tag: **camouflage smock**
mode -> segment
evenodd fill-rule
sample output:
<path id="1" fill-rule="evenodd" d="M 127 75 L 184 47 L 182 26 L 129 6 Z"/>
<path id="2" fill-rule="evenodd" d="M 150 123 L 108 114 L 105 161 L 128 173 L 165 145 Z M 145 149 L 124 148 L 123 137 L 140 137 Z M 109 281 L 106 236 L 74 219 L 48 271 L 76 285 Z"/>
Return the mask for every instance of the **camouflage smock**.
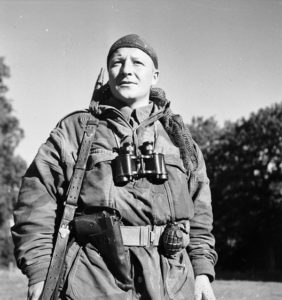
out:
<path id="1" fill-rule="evenodd" d="M 80 193 L 79 204 L 84 207 L 104 205 L 116 208 L 121 214 L 123 222 L 128 226 L 164 225 L 171 220 L 180 221 L 190 220 L 190 244 L 174 258 L 167 258 L 160 254 L 157 247 L 126 247 L 130 259 L 135 288 L 127 292 L 118 287 L 114 278 L 101 257 L 93 248 L 82 246 L 75 242 L 70 245 L 66 256 L 64 282 L 64 298 L 69 299 L 149 299 L 157 300 L 166 299 L 194 299 L 194 275 L 206 274 L 213 280 L 216 255 L 214 248 L 214 238 L 212 234 L 212 213 L 210 189 L 202 154 L 197 146 L 199 164 L 192 181 L 185 170 L 177 147 L 173 144 L 159 121 L 150 122 L 156 114 L 163 115 L 166 106 L 151 102 L 150 105 L 132 111 L 129 107 L 124 107 L 114 99 L 110 99 L 99 106 L 99 124 L 87 163 L 87 168 Z M 86 122 L 93 117 L 89 111 L 80 111 L 69 115 L 59 122 L 46 142 L 40 148 L 37 155 L 24 176 L 15 213 L 15 225 L 12 230 L 18 267 L 28 276 L 30 285 L 45 280 L 52 253 L 54 239 L 61 214 L 66 193 L 72 174 Z M 153 142 L 155 151 L 164 154 L 169 179 L 159 185 L 142 177 L 123 186 L 118 186 L 114 183 L 111 162 L 117 154 L 112 150 L 127 142 L 133 142 L 137 147 L 148 141 Z"/>

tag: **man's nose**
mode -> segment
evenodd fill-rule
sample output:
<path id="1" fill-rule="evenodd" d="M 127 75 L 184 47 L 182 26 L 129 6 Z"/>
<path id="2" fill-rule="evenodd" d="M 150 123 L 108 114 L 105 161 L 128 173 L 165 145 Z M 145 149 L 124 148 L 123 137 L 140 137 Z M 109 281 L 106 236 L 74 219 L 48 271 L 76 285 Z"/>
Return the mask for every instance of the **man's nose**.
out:
<path id="1" fill-rule="evenodd" d="M 131 61 L 129 60 L 125 60 L 122 66 L 122 70 L 121 70 L 123 74 L 127 74 L 126 75 L 134 73 L 133 72 L 133 65 Z"/>

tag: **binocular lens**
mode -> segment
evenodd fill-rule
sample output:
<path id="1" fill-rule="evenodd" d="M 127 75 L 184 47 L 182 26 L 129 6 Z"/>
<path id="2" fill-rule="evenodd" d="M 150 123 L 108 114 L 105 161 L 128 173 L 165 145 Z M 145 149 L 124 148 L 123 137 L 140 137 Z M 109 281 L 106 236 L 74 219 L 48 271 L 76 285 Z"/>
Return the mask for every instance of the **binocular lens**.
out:
<path id="1" fill-rule="evenodd" d="M 151 142 L 146 142 L 143 146 L 143 151 L 141 155 L 137 156 L 133 155 L 134 146 L 130 143 L 126 143 L 120 150 L 120 154 L 117 156 L 113 162 L 113 169 L 115 181 L 119 184 L 126 183 L 135 179 L 139 177 L 149 177 L 156 180 L 161 181 L 167 180 L 167 173 L 165 164 L 164 155 L 160 153 L 156 153 L 152 152 L 153 146 Z"/>

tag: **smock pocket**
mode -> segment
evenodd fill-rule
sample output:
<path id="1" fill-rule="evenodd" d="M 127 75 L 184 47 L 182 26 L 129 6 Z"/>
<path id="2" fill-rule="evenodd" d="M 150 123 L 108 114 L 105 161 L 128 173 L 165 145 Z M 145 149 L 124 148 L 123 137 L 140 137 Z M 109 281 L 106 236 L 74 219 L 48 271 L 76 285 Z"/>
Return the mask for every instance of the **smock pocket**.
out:
<path id="1" fill-rule="evenodd" d="M 81 248 L 77 254 L 76 258 L 70 271 L 69 275 L 67 279 L 67 287 L 65 293 L 66 299 L 73 299 L 77 300 L 90 299 L 111 299 L 109 300 L 119 299 L 121 300 L 126 298 L 126 293 L 117 286 L 114 277 L 108 269 L 105 263 L 102 258 L 97 252 L 97 251 L 87 246 Z"/>
<path id="2" fill-rule="evenodd" d="M 113 201 L 111 198 L 113 186 L 113 181 L 112 168 L 111 164 L 116 154 L 111 151 L 103 149 L 96 149 L 90 155 L 87 162 L 86 170 L 81 189 L 80 196 L 80 200 L 87 206 L 112 206 Z"/>
<path id="3" fill-rule="evenodd" d="M 189 192 L 188 183 L 188 178 L 186 170 L 183 165 L 182 160 L 178 156 L 172 155 L 166 155 L 165 160 L 168 176 L 168 180 L 167 184 L 169 188 L 168 193 L 169 200 L 173 202 L 173 206 L 175 214 L 176 220 L 183 219 L 189 219 L 193 216 L 194 212 L 194 207 L 192 199 Z"/>
<path id="4" fill-rule="evenodd" d="M 163 277 L 166 291 L 170 299 L 194 299 L 194 275 L 191 263 L 188 256 L 186 251 L 184 250 L 180 252 L 173 258 L 168 258 L 161 256 L 163 267 Z"/>

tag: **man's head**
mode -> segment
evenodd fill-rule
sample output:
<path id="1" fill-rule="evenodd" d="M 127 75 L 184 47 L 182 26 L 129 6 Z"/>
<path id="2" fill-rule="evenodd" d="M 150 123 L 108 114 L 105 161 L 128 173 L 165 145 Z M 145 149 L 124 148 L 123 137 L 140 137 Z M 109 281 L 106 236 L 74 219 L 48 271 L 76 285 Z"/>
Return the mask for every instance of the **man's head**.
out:
<path id="1" fill-rule="evenodd" d="M 142 38 L 135 34 L 131 34 L 121 38 L 114 43 L 110 49 L 107 59 L 107 65 L 109 76 L 109 85 L 112 93 L 117 99 L 134 108 L 148 104 L 151 86 L 157 83 L 159 74 L 158 67 L 158 61 L 156 53 L 150 45 Z"/>

